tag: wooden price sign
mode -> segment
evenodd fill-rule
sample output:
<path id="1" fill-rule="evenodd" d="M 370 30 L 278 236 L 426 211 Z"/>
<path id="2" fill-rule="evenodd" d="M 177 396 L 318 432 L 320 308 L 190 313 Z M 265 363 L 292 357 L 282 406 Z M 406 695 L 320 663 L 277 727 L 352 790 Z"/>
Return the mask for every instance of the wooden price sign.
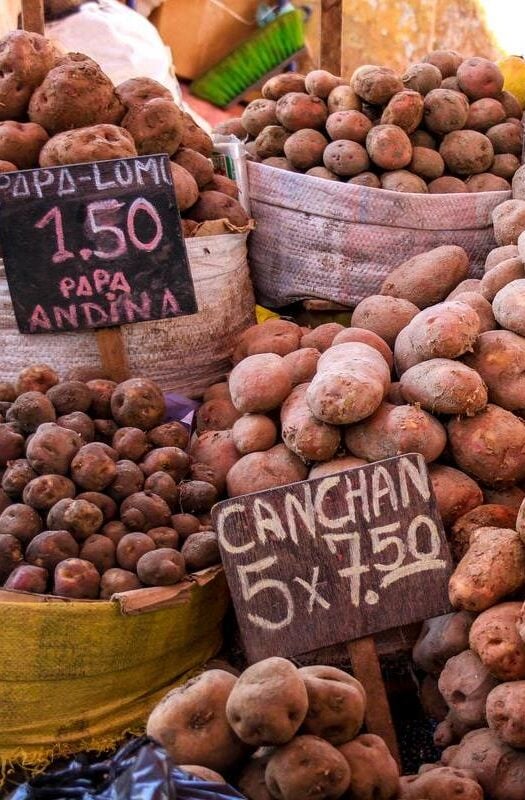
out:
<path id="1" fill-rule="evenodd" d="M 423 456 L 411 453 L 334 475 L 227 500 L 213 509 L 213 519 L 244 645 L 250 662 L 276 655 L 291 657 L 334 644 L 361 639 L 348 647 L 355 671 L 370 695 L 368 729 L 385 737 L 395 753 L 395 740 L 372 634 L 449 612 L 448 581 L 453 566 Z"/>

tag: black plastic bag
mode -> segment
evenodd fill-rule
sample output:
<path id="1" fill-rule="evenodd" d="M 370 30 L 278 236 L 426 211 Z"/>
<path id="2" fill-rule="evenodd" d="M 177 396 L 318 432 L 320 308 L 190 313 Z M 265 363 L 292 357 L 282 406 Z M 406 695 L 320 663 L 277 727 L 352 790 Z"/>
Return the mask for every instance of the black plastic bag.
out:
<path id="1" fill-rule="evenodd" d="M 243 800 L 243 796 L 230 786 L 204 781 L 177 768 L 163 748 L 144 736 L 127 744 L 111 759 L 92 764 L 84 757 L 75 758 L 64 770 L 46 773 L 19 787 L 9 796 L 8 800 Z"/>

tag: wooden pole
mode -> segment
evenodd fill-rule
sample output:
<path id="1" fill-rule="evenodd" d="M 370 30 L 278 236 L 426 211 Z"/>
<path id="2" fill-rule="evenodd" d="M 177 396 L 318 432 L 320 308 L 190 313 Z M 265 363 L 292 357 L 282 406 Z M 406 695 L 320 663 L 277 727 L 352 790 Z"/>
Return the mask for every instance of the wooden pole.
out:
<path id="1" fill-rule="evenodd" d="M 350 657 L 355 678 L 363 684 L 367 695 L 367 708 L 365 719 L 367 731 L 383 738 L 396 761 L 401 767 L 399 750 L 394 726 L 375 644 L 373 637 L 366 637 L 359 640 L 347 643 L 347 650 Z"/>
<path id="2" fill-rule="evenodd" d="M 127 354 L 124 343 L 120 327 L 107 328 L 96 331 L 97 344 L 103 368 L 110 378 L 118 383 L 128 379 L 130 376 L 130 371 Z"/>
<path id="3" fill-rule="evenodd" d="M 331 72 L 337 76 L 341 76 L 342 62 L 342 39 L 343 17 L 343 0 L 321 0 L 321 25 L 320 48 L 320 67 Z"/>
<path id="4" fill-rule="evenodd" d="M 25 30 L 37 33 L 43 35 L 45 31 L 44 14 L 44 0 L 22 0 L 22 25 Z"/>

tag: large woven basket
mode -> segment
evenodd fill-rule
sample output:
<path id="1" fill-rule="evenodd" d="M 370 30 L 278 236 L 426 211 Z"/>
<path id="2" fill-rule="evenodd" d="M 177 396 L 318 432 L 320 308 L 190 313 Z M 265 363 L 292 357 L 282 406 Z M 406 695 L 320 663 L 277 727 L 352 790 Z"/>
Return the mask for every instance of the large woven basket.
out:
<path id="1" fill-rule="evenodd" d="M 493 208 L 511 197 L 509 192 L 468 193 L 441 195 L 407 194 L 336 182 L 290 172 L 255 163 L 248 163 L 251 207 L 257 226 L 250 239 L 250 267 L 259 302 L 276 308 L 305 298 L 320 298 L 353 307 L 364 298 L 379 291 L 381 284 L 391 270 L 414 255 L 444 244 L 463 246 L 471 258 L 471 276 L 480 276 L 487 252 L 495 246 L 491 218 Z"/>
<path id="2" fill-rule="evenodd" d="M 158 382 L 163 389 L 176 391 L 191 397 L 198 397 L 211 384 L 221 379 L 230 369 L 230 358 L 239 334 L 254 321 L 254 300 L 247 261 L 246 234 L 229 234 L 188 239 L 186 243 L 199 310 L 196 315 L 124 326 L 121 328 L 128 356 L 131 374 L 148 377 Z M 17 329 L 3 266 L 0 261 L 0 335 L 3 353 L 1 375 L 3 380 L 12 380 L 22 368 L 31 363 L 48 363 L 63 374 L 73 367 L 101 365 L 95 333 L 91 332 L 55 334 L 21 335 Z"/>

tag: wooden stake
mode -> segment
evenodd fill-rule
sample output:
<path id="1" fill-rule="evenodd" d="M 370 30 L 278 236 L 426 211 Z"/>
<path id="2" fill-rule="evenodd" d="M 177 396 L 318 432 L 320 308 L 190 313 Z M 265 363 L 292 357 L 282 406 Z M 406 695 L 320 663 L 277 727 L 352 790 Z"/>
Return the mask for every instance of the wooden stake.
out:
<path id="1" fill-rule="evenodd" d="M 120 327 L 100 329 L 96 333 L 97 343 L 103 368 L 107 373 L 110 379 L 119 382 L 126 380 L 130 377 L 130 371 L 128 359 Z"/>
<path id="2" fill-rule="evenodd" d="M 44 0 L 22 0 L 22 22 L 23 28 L 27 31 L 38 33 L 43 35 L 45 31 L 44 14 Z"/>
<path id="3" fill-rule="evenodd" d="M 367 696 L 367 708 L 365 719 L 367 731 L 383 738 L 396 761 L 401 767 L 399 750 L 394 726 L 375 644 L 373 637 L 366 637 L 346 644 L 352 665 L 354 675 L 364 686 Z"/>
<path id="4" fill-rule="evenodd" d="M 321 0 L 321 22 L 320 55 L 320 67 L 331 72 L 337 76 L 341 76 L 342 62 L 342 38 L 343 16 L 343 0 Z"/>

